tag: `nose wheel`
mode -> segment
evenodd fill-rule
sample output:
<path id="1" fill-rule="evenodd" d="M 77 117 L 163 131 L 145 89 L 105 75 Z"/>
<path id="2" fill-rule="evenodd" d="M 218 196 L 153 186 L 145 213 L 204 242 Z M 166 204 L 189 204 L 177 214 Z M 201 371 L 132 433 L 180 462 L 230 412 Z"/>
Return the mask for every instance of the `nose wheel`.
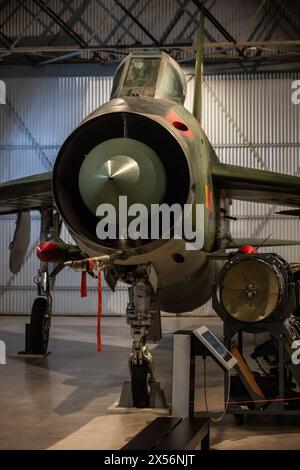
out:
<path id="1" fill-rule="evenodd" d="M 133 343 L 133 351 L 129 358 L 129 366 L 131 373 L 131 385 L 133 406 L 137 408 L 145 408 L 149 406 L 150 402 L 151 383 L 155 382 L 153 371 L 153 363 L 152 356 L 148 349 L 148 347 L 145 343 L 146 337 L 138 334 L 136 330 L 134 334 L 135 335 Z"/>
<path id="2" fill-rule="evenodd" d="M 131 375 L 131 385 L 133 406 L 137 408 L 145 408 L 149 406 L 150 402 L 151 383 L 155 382 L 153 370 L 153 363 L 152 356 L 148 349 L 148 345 L 146 343 L 146 337 L 148 329 L 144 326 L 134 325 L 132 329 L 133 342 L 132 351 L 129 358 L 129 367 Z"/>
<path id="3" fill-rule="evenodd" d="M 144 362 L 143 364 L 131 364 L 131 378 L 132 394 L 133 406 L 137 408 L 145 408 L 149 406 L 150 400 L 150 377 L 149 368 L 148 364 Z"/>

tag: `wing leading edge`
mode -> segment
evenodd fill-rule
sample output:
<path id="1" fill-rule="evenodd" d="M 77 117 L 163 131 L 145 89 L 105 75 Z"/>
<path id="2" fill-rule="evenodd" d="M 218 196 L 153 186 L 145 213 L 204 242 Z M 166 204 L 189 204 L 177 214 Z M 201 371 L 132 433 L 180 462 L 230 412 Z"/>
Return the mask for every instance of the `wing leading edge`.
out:
<path id="1" fill-rule="evenodd" d="M 40 207 L 53 205 L 52 184 L 52 172 L 49 172 L 10 181 L 6 183 L 0 184 L 0 215 L 9 214 L 27 210 L 32 210 L 39 209 Z"/>
<path id="2" fill-rule="evenodd" d="M 218 162 L 214 162 L 212 166 L 212 175 L 216 188 L 222 191 L 224 196 L 229 198 L 260 203 L 263 203 L 293 207 L 300 207 L 300 177 L 287 175 L 268 171 L 254 169 L 233 165 L 225 164 Z"/>

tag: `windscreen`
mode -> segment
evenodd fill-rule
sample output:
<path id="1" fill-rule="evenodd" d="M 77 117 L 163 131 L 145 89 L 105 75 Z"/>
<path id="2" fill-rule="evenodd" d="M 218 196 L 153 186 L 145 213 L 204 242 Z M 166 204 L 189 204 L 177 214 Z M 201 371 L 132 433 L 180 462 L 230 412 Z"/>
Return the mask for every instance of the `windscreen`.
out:
<path id="1" fill-rule="evenodd" d="M 130 63 L 125 82 L 124 86 L 129 88 L 132 87 L 150 87 L 155 88 L 159 69 L 161 58 L 133 58 Z"/>

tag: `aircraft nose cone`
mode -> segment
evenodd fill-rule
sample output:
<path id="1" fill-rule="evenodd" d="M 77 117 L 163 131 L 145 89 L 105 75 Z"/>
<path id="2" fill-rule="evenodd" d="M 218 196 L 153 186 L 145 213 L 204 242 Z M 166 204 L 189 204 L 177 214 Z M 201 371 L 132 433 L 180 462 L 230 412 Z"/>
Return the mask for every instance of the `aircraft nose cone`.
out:
<path id="1" fill-rule="evenodd" d="M 123 155 L 117 155 L 106 161 L 100 170 L 100 174 L 103 176 L 103 180 L 113 180 L 113 183 L 116 185 L 122 184 L 122 182 L 135 183 L 139 180 L 140 172 L 137 162 L 130 157 Z"/>
<path id="2" fill-rule="evenodd" d="M 127 200 L 128 206 L 137 203 L 142 203 L 150 210 L 150 204 L 158 204 L 162 202 L 166 191 L 166 177 L 165 170 L 158 155 L 148 146 L 141 142 L 134 139 L 124 138 L 117 138 L 103 142 L 92 149 L 86 156 L 81 167 L 79 174 L 79 188 L 82 199 L 89 210 L 95 215 L 97 208 L 100 204 L 112 204 L 118 213 L 119 196 L 127 196 Z"/>

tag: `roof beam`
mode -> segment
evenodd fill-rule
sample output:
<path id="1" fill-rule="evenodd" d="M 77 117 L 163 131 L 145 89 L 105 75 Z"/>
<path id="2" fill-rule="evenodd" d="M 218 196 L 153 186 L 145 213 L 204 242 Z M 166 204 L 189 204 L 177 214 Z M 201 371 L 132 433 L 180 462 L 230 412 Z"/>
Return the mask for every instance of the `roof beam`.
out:
<path id="1" fill-rule="evenodd" d="M 151 39 L 154 44 L 158 45 L 159 43 L 158 41 L 133 14 L 126 8 L 122 4 L 119 0 L 115 0 L 115 2 L 124 12 L 128 16 L 129 16 L 134 23 Z"/>
<path id="2" fill-rule="evenodd" d="M 116 21 L 116 26 L 114 29 L 104 41 L 105 45 L 109 40 L 112 36 L 113 37 L 118 28 L 122 27 L 126 33 L 130 35 L 132 39 L 136 42 L 137 41 L 130 31 L 130 30 L 125 27 L 123 23 L 127 15 L 126 14 L 119 20 L 113 13 L 113 9 L 110 11 L 100 0 L 96 0 L 97 2 L 110 17 Z M 79 50 L 65 53 L 56 57 L 53 57 L 44 61 L 40 62 L 39 65 L 45 65 L 57 62 L 67 59 L 76 57 L 82 55 L 86 50 L 81 49 Z M 86 42 L 87 46 L 93 38 L 98 36 L 98 31 L 103 23 L 103 19 L 100 24 L 97 26 L 96 30 L 91 32 L 92 33 Z M 133 4 L 130 6 L 129 10 L 132 10 L 137 4 L 140 0 L 135 0 Z M 99 41 L 101 45 L 103 42 Z M 117 7 L 116 3 L 114 7 Z"/>
<path id="3" fill-rule="evenodd" d="M 58 24 L 60 28 L 64 30 L 66 34 L 70 36 L 73 40 L 75 42 L 81 47 L 87 46 L 84 40 L 71 28 L 48 6 L 46 4 L 43 0 L 33 0 L 42 10 Z"/>
<path id="4" fill-rule="evenodd" d="M 63 4 L 62 8 L 57 12 L 58 16 L 62 17 L 66 11 L 70 11 L 70 8 L 73 2 L 73 0 L 67 0 L 69 1 L 64 1 Z M 55 24 L 56 26 L 56 23 L 53 19 L 46 27 L 44 31 L 43 30 L 43 35 L 47 35 L 52 29 Z"/>
<path id="5" fill-rule="evenodd" d="M 200 0 L 192 0 L 195 6 L 199 7 L 198 8 L 205 16 L 215 27 L 223 36 L 227 40 L 232 43 L 237 44 L 237 42 L 233 37 L 224 27 L 211 13 L 203 4 Z M 236 49 L 239 55 L 245 59 L 246 59 L 246 57 L 242 51 L 237 45 Z"/>
<path id="6" fill-rule="evenodd" d="M 293 16 L 285 5 L 279 0 L 271 0 L 274 6 L 279 12 L 282 18 L 283 16 L 287 22 L 292 29 L 296 32 L 299 37 L 300 33 L 300 24 L 297 18 Z"/>
<path id="7" fill-rule="evenodd" d="M 143 49 L 153 49 L 153 44 L 120 44 L 118 45 L 112 44 L 110 45 L 88 45 L 79 50 L 78 46 L 21 46 L 13 48 L 9 51 L 12 53 L 17 53 L 21 54 L 35 52 L 48 53 L 55 52 L 69 52 L 82 50 L 83 51 L 97 51 L 118 50 L 122 51 L 126 50 Z M 205 42 L 202 46 L 206 49 L 217 49 L 221 48 L 230 50 L 231 49 L 236 49 L 236 47 L 245 48 L 252 47 L 265 48 L 263 47 L 272 48 L 272 47 L 277 48 L 300 47 L 300 40 L 272 40 L 270 41 L 262 40 L 252 41 L 222 42 Z M 167 49 L 171 50 L 174 49 L 186 49 L 194 50 L 195 47 L 192 41 L 183 41 L 164 44 L 157 43 L 156 48 Z M 0 46 L 0 52 L 7 52 L 6 48 Z"/>
<path id="8" fill-rule="evenodd" d="M 15 7 L 5 19 L 1 24 L 0 27 L 0 31 L 5 25 L 14 15 L 20 7 L 20 1 Z M 6 6 L 9 4 L 9 0 L 6 0 L 8 1 L 2 3 L 0 8 L 5 11 Z M 23 4 L 25 1 L 26 0 L 23 0 Z"/>
<path id="9" fill-rule="evenodd" d="M 160 42 L 163 43 L 167 39 L 169 35 L 172 31 L 178 22 L 181 18 L 185 11 L 186 6 L 190 3 L 191 0 L 184 0 L 184 1 L 178 9 L 174 17 L 163 34 L 160 39 Z"/>
<path id="10" fill-rule="evenodd" d="M 41 15 L 42 11 L 40 8 L 36 14 L 32 13 L 32 17 L 31 19 L 23 29 L 19 35 L 12 43 L 10 47 L 15 47 L 24 36 L 26 32 L 37 20 L 40 15 Z M 22 2 L 19 0 L 18 1 L 18 2 L 22 7 L 24 2 Z M 48 0 L 45 2 L 45 6 L 48 2 L 49 4 L 49 0 Z"/>
<path id="11" fill-rule="evenodd" d="M 37 17 L 37 21 L 43 29 L 44 29 L 42 34 L 45 35 L 45 30 L 49 28 L 50 33 L 53 34 L 55 34 L 54 33 L 50 26 L 48 28 L 48 26 L 42 19 L 38 18 Z M 18 0 L 20 4 L 22 3 L 22 8 L 33 17 L 34 15 L 34 13 L 29 9 L 24 1 L 22 2 L 20 1 L 22 0 Z"/>
<path id="12" fill-rule="evenodd" d="M 124 26 L 125 19 L 128 16 L 126 12 L 119 20 L 113 13 L 113 11 L 110 12 L 110 17 L 117 23 L 109 34 L 104 40 L 104 44 L 108 44 L 109 40 L 112 39 L 115 35 L 118 29 L 121 25 Z M 137 6 L 140 0 L 134 0 L 129 7 L 128 10 L 130 12 Z M 134 38 L 134 41 L 138 43 L 137 38 Z M 100 4 L 99 0 L 96 0 L 98 4 Z M 118 6 L 116 2 L 114 6 Z"/>
<path id="13" fill-rule="evenodd" d="M 62 0 L 64 7 L 58 14 L 59 17 L 62 17 L 62 14 L 66 11 L 71 14 L 71 16 L 66 23 L 69 28 L 73 30 L 77 22 L 80 23 L 87 33 L 90 35 L 94 32 L 82 19 L 84 11 L 86 10 L 91 2 L 91 0 L 82 1 L 79 7 L 74 9 L 72 1 L 68 1 Z M 56 35 L 56 37 L 48 44 L 51 44 L 57 40 L 63 31 L 61 29 Z M 99 43 L 101 43 L 100 39 L 98 37 Z M 88 42 L 86 40 L 86 45 Z"/>

